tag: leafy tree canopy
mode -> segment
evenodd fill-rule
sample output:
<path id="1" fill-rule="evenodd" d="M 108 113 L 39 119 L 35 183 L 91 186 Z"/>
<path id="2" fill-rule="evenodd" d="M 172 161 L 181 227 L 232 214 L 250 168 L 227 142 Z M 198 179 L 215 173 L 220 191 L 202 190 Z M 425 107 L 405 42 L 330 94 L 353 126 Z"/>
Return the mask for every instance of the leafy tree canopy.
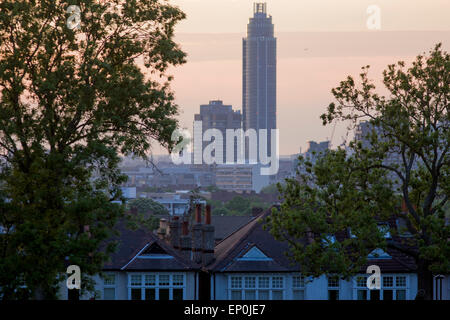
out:
<path id="1" fill-rule="evenodd" d="M 109 237 L 116 221 L 123 211 L 123 206 L 112 202 L 121 198 L 119 185 L 127 179 L 118 170 L 119 155 L 135 155 L 143 157 L 151 151 L 151 141 L 158 141 L 168 148 L 172 148 L 171 134 L 177 126 L 176 116 L 178 112 L 170 86 L 171 76 L 167 74 L 167 68 L 184 62 L 185 55 L 173 40 L 175 24 L 186 16 L 182 12 L 165 1 L 155 0 L 113 0 L 107 1 L 85 0 L 1 0 L 0 5 L 0 173 L 0 222 L 7 232 L 0 236 L 0 294 L 5 299 L 26 297 L 55 298 L 59 281 L 65 278 L 65 267 L 67 263 L 80 265 L 83 277 L 98 273 L 112 247 L 102 251 L 98 249 L 103 240 Z M 69 5 L 79 5 L 81 16 L 79 28 L 70 29 L 66 23 L 70 15 L 66 11 Z M 25 283 L 24 297 L 15 290 Z M 89 289 L 89 283 L 84 277 L 81 289 Z"/>
<path id="2" fill-rule="evenodd" d="M 128 207 L 131 209 L 137 209 L 137 212 L 140 213 L 146 214 L 150 213 L 154 215 L 169 215 L 169 211 L 161 204 L 151 199 L 141 198 L 137 199 L 134 199 L 130 201 L 129 200 Z"/>
<path id="3" fill-rule="evenodd" d="M 408 69 L 403 61 L 389 66 L 383 73 L 383 82 L 390 95 L 384 97 L 376 93 L 374 84 L 368 78 L 368 67 L 363 68 L 359 84 L 350 76 L 332 91 L 337 101 L 331 104 L 322 118 L 324 125 L 337 121 L 345 122 L 354 127 L 362 120 L 367 120 L 371 129 L 367 137 L 368 143 L 353 141 L 345 148 L 330 151 L 314 163 L 301 159 L 297 179 L 289 179 L 285 186 L 278 186 L 284 199 L 280 210 L 275 210 L 269 221 L 271 232 L 279 239 L 288 241 L 291 245 L 290 256 L 301 264 L 306 275 L 338 274 L 342 277 L 348 277 L 359 272 L 367 262 L 367 255 L 376 248 L 397 250 L 416 260 L 419 289 L 424 290 L 426 298 L 431 299 L 433 274 L 448 273 L 450 269 L 450 227 L 445 218 L 445 208 L 450 192 L 449 168 L 450 120 L 449 112 L 450 56 L 439 43 L 429 54 L 419 55 Z M 403 230 L 398 230 L 393 224 L 391 229 L 381 228 L 377 225 L 390 218 L 400 219 Z M 394 239 L 387 239 L 384 235 L 388 229 Z M 338 235 L 338 241 L 332 241 L 332 235 Z M 403 199 L 406 208 L 400 208 Z"/>

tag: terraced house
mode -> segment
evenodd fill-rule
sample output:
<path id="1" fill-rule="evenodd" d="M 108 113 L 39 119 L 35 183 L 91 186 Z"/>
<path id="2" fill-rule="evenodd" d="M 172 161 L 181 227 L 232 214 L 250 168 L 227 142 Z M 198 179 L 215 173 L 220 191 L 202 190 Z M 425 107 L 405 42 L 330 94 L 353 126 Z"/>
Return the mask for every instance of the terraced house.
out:
<path id="1" fill-rule="evenodd" d="M 210 207 L 207 206 L 204 220 L 201 214 L 202 208 L 199 204 L 196 209 L 195 222 L 190 224 L 181 217 L 174 217 L 170 220 L 162 219 L 157 234 L 142 230 L 134 231 L 122 230 L 119 249 L 111 258 L 111 262 L 104 266 L 102 277 L 96 277 L 96 294 L 81 299 L 126 300 L 411 300 L 415 298 L 418 290 L 415 262 L 409 257 L 396 250 L 375 250 L 368 256 L 368 265 L 378 265 L 381 270 L 381 290 L 368 290 L 366 283 L 368 275 L 365 268 L 350 280 L 343 280 L 337 277 L 305 278 L 301 272 L 301 266 L 293 263 L 285 254 L 289 248 L 287 243 L 275 240 L 269 232 L 263 228 L 265 217 L 270 214 L 270 210 L 261 213 L 229 234 L 221 242 L 215 243 L 215 227 L 212 222 Z M 437 275 L 434 280 L 434 298 L 440 300 L 450 300 L 450 275 Z M 67 299 L 67 289 L 61 288 L 61 296 Z M 344 236 L 352 236 L 350 231 L 348 235 L 335 235 L 333 242 Z M 392 237 L 387 231 L 385 237 Z M 387 223 L 398 224 L 395 220 Z M 222 224 L 227 223 L 222 218 Z"/>

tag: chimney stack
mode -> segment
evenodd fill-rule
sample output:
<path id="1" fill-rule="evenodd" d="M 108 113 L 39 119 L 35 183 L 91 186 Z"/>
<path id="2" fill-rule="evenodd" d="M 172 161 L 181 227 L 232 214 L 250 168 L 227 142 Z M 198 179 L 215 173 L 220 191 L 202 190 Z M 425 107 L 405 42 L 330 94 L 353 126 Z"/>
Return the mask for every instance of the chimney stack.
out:
<path id="1" fill-rule="evenodd" d="M 189 221 L 183 221 L 182 228 L 182 235 L 180 239 L 181 254 L 184 258 L 189 260 L 191 259 L 192 243 L 192 238 L 189 234 Z"/>
<path id="2" fill-rule="evenodd" d="M 211 206 L 207 204 L 206 208 L 205 219 L 205 225 L 203 225 L 202 230 L 202 264 L 205 266 L 209 264 L 214 260 L 215 230 L 214 226 L 211 225 Z"/>
<path id="3" fill-rule="evenodd" d="M 194 262 L 200 264 L 202 261 L 202 233 L 201 214 L 202 208 L 201 204 L 196 204 L 196 209 L 195 218 L 196 222 L 194 226 L 193 227 L 193 233 L 192 246 L 193 258 Z"/>
<path id="4" fill-rule="evenodd" d="M 173 217 L 170 222 L 169 227 L 169 239 L 168 239 L 171 246 L 177 251 L 180 247 L 180 229 L 179 217 Z"/>
<path id="5" fill-rule="evenodd" d="M 161 219 L 160 220 L 160 225 L 158 231 L 157 230 L 158 237 L 160 240 L 164 240 L 167 232 L 167 220 L 163 218 Z"/>

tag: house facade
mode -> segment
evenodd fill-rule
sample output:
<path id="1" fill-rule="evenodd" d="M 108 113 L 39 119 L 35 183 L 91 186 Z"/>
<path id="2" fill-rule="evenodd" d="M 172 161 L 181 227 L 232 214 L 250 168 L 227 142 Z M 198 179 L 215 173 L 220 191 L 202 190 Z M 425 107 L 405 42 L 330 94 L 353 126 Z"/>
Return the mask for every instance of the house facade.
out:
<path id="1" fill-rule="evenodd" d="M 375 250 L 368 257 L 368 263 L 359 274 L 349 279 L 341 279 L 335 276 L 322 276 L 318 278 L 307 278 L 302 275 L 301 266 L 293 263 L 285 254 L 289 248 L 287 243 L 275 240 L 268 230 L 263 229 L 265 217 L 270 214 L 269 210 L 253 218 L 216 244 L 215 239 L 215 226 L 210 222 L 213 218 L 207 205 L 204 221 L 201 214 L 202 210 L 200 203 L 196 211 L 195 221 L 192 225 L 182 218 L 174 217 L 169 221 L 162 219 L 157 235 L 143 230 L 133 231 L 122 230 L 118 251 L 112 255 L 111 260 L 104 268 L 102 275 L 94 278 L 96 285 L 96 294 L 81 299 L 124 300 L 414 300 L 418 291 L 418 282 L 415 263 L 411 258 L 395 250 Z M 436 275 L 434 283 L 434 300 L 450 300 L 450 275 Z M 381 290 L 369 290 L 366 283 L 369 276 L 365 271 L 368 265 L 377 265 L 381 272 Z M 66 290 L 62 290 L 62 299 L 67 298 Z"/>

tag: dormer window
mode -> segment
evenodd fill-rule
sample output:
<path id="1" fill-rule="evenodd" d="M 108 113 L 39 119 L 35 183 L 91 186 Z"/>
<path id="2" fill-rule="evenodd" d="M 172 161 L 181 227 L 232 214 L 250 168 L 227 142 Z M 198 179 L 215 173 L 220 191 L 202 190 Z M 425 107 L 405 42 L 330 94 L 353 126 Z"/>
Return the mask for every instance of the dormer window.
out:
<path id="1" fill-rule="evenodd" d="M 322 240 L 322 242 L 324 246 L 328 246 L 334 244 L 336 241 L 336 237 L 333 235 L 326 235 Z"/>
<path id="2" fill-rule="evenodd" d="M 241 257 L 236 260 L 241 261 L 271 261 L 274 260 L 264 254 L 260 249 L 255 246 L 249 250 Z"/>
<path id="3" fill-rule="evenodd" d="M 400 218 L 396 219 L 397 230 L 400 236 L 405 237 L 411 237 L 412 235 L 407 226 L 407 220 L 404 218 Z"/>
<path id="4" fill-rule="evenodd" d="M 391 259 L 392 257 L 387 253 L 383 250 L 379 248 L 374 250 L 368 255 L 368 259 Z"/>
<path id="5" fill-rule="evenodd" d="M 392 237 L 391 238 L 390 228 L 388 224 L 380 224 L 379 226 L 378 224 L 378 229 L 383 235 L 385 239 L 391 239 Z"/>

